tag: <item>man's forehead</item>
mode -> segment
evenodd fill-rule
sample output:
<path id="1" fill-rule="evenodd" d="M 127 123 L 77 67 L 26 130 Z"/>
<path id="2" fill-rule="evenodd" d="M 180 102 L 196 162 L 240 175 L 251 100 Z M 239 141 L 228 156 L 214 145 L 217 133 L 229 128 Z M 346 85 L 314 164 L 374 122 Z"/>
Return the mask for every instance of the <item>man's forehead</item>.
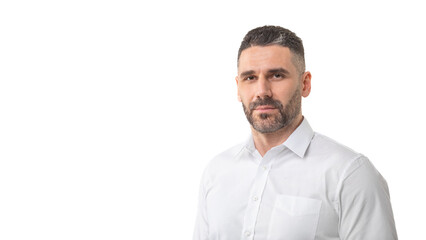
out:
<path id="1" fill-rule="evenodd" d="M 243 50 L 240 56 L 238 68 L 238 72 L 253 70 L 251 71 L 256 71 L 256 69 L 263 68 L 273 69 L 280 68 L 291 68 L 293 64 L 291 60 L 292 58 L 292 54 L 289 48 L 277 45 L 273 45 L 269 46 L 253 46 Z"/>

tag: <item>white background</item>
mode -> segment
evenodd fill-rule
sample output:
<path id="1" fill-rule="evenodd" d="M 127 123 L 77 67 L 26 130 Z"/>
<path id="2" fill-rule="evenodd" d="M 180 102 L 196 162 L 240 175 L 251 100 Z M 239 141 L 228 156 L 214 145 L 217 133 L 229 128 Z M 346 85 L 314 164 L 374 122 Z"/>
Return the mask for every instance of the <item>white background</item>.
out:
<path id="1" fill-rule="evenodd" d="M 312 74 L 312 93 L 304 102 L 304 112 L 314 129 L 368 156 L 389 183 L 399 239 L 421 239 L 424 235 L 424 217 L 426 213 L 424 135 L 426 118 L 424 109 L 426 37 L 424 8 L 419 1 L 187 1 L 158 1 L 148 4 L 141 1 L 18 1 L 0 2 L 0 239 L 191 239 L 194 225 L 199 182 L 204 167 L 214 155 L 246 139 L 250 131 L 237 98 L 235 81 L 237 49 L 245 33 L 255 27 L 266 25 L 281 25 L 293 31 L 304 40 L 307 68 Z"/>

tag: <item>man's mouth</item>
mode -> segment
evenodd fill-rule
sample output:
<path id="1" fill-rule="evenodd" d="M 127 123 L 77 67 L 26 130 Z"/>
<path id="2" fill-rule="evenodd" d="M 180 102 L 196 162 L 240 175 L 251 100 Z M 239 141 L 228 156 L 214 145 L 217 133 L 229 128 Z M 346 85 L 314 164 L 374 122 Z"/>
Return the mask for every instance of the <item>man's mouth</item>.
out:
<path id="1" fill-rule="evenodd" d="M 267 112 L 272 111 L 276 109 L 274 106 L 266 105 L 261 105 L 263 106 L 259 106 L 254 109 L 256 111 L 263 112 Z"/>

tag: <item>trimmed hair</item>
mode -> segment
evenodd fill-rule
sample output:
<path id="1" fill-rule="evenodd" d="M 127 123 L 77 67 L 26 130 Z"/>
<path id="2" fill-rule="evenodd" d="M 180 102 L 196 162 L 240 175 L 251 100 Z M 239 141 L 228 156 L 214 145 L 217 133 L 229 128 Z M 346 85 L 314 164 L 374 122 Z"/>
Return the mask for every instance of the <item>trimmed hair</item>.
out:
<path id="1" fill-rule="evenodd" d="M 301 74 L 305 72 L 305 66 L 304 49 L 302 41 L 296 34 L 289 30 L 278 26 L 263 26 L 250 30 L 245 36 L 239 48 L 238 53 L 237 65 L 239 65 L 239 61 L 242 51 L 250 47 L 257 46 L 266 46 L 277 45 L 289 48 L 293 56 L 292 59 L 293 63 Z"/>

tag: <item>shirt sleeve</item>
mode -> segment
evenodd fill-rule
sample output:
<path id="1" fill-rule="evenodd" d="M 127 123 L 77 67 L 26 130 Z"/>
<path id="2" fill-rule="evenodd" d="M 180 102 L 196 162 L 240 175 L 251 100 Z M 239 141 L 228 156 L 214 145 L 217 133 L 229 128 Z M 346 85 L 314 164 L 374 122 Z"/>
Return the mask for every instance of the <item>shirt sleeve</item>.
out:
<path id="1" fill-rule="evenodd" d="M 198 204 L 198 210 L 196 220 L 194 233 L 193 238 L 193 240 L 208 240 L 208 223 L 207 219 L 206 202 L 206 198 L 205 183 L 204 178 L 205 180 L 205 172 L 204 175 L 200 185 Z"/>
<path id="2" fill-rule="evenodd" d="M 397 240 L 397 236 L 387 183 L 385 180 L 366 157 L 362 156 L 351 163 L 347 170 L 341 185 L 338 198 L 340 211 L 339 212 L 340 217 L 339 230 L 341 240 Z"/>

